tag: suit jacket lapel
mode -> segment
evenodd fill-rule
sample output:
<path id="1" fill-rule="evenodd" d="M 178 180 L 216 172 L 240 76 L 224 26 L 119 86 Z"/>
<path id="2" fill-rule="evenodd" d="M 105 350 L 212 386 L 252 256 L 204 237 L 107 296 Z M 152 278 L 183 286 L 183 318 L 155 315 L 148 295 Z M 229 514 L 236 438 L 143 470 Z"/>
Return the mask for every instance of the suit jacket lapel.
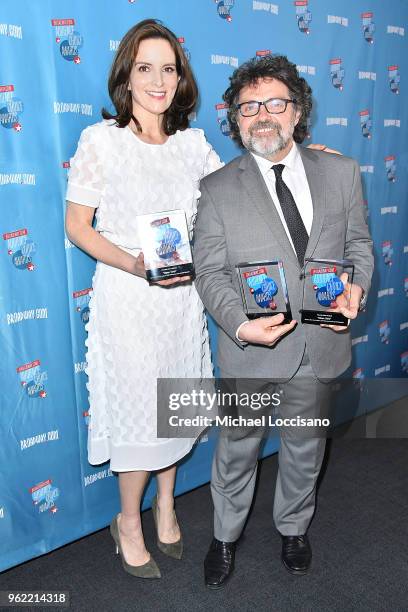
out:
<path id="1" fill-rule="evenodd" d="M 311 257 L 315 249 L 322 230 L 326 204 L 326 184 L 324 175 L 319 168 L 318 160 L 318 156 L 311 150 L 300 146 L 299 149 L 304 167 L 311 195 L 313 207 L 313 220 L 305 257 Z"/>
<path id="2" fill-rule="evenodd" d="M 290 257 L 297 263 L 297 258 L 287 237 L 286 232 L 281 222 L 279 215 L 273 202 L 266 184 L 257 164 L 251 155 L 248 152 L 242 159 L 239 166 L 241 172 L 239 176 L 242 185 L 249 197 L 251 203 L 258 211 L 270 229 L 275 239 L 280 245 L 286 257 Z"/>

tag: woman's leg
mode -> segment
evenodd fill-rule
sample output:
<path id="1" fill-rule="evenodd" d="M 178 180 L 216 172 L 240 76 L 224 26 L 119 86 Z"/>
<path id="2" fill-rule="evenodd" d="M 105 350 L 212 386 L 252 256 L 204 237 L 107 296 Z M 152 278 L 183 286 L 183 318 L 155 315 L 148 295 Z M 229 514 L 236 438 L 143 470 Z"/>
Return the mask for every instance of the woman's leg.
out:
<path id="1" fill-rule="evenodd" d="M 158 517 L 158 536 L 161 542 L 166 543 L 172 543 L 180 540 L 180 530 L 174 515 L 174 488 L 176 473 L 176 465 L 157 472 L 157 495 Z"/>
<path id="2" fill-rule="evenodd" d="M 119 484 L 121 503 L 121 512 L 118 517 L 118 523 L 120 540 L 124 556 L 128 564 L 137 566 L 143 565 L 149 561 L 150 555 L 145 546 L 142 529 L 140 508 L 142 496 L 149 476 L 149 472 L 143 471 L 119 472 Z"/>

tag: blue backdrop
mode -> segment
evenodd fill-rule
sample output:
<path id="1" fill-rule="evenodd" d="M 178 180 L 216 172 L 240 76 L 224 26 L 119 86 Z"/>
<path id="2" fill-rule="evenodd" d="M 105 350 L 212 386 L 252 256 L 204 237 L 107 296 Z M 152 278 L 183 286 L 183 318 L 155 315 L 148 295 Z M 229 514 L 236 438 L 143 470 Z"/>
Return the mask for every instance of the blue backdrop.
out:
<path id="1" fill-rule="evenodd" d="M 1 401 L 0 424 L 0 571 L 107 525 L 118 508 L 117 481 L 106 465 L 95 469 L 86 462 L 87 407 L 84 334 L 94 262 L 69 242 L 63 231 L 67 169 L 83 127 L 100 120 L 100 108 L 109 104 L 106 86 L 108 71 L 121 36 L 135 23 L 147 17 L 159 18 L 179 36 L 196 75 L 201 93 L 200 105 L 191 125 L 201 127 L 223 160 L 228 161 L 239 153 L 230 138 L 222 96 L 233 68 L 250 57 L 270 52 L 286 53 L 313 87 L 315 104 L 308 142 L 322 142 L 360 161 L 370 225 L 375 244 L 376 270 L 368 309 L 352 326 L 354 362 L 351 371 L 355 378 L 401 379 L 408 376 L 407 165 L 406 131 L 408 107 L 402 103 L 406 89 L 408 51 L 406 30 L 408 10 L 405 0 L 353 0 L 279 0 L 272 2 L 249 0 L 85 0 L 18 0 L 15 5 L 3 2 L 0 11 L 0 164 L 1 232 L 0 267 Z M 178 494 L 208 480 L 214 437 L 210 433 L 184 462 L 178 473 Z M 154 490 L 150 484 L 143 505 L 148 507 Z M 273 441 L 265 449 L 265 453 L 277 450 Z"/>

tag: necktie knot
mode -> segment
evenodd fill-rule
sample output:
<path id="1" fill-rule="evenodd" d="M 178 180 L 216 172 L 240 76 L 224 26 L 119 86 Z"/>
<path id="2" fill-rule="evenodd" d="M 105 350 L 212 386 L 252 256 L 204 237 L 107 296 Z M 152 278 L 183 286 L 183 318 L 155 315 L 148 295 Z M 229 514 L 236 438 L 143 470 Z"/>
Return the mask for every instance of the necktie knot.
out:
<path id="1" fill-rule="evenodd" d="M 273 171 L 274 171 L 276 179 L 277 178 L 281 178 L 283 170 L 285 166 L 284 164 L 277 164 L 272 166 Z"/>

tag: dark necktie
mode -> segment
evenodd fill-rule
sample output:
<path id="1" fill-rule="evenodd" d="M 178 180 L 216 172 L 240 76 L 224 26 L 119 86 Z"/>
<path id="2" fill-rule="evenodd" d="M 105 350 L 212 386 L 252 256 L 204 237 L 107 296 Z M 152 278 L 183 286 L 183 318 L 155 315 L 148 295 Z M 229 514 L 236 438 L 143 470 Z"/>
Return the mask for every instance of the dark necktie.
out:
<path id="1" fill-rule="evenodd" d="M 301 267 L 304 265 L 304 258 L 309 237 L 293 196 L 290 190 L 282 179 L 282 173 L 285 166 L 282 163 L 272 166 L 276 179 L 276 191 L 285 220 Z"/>

